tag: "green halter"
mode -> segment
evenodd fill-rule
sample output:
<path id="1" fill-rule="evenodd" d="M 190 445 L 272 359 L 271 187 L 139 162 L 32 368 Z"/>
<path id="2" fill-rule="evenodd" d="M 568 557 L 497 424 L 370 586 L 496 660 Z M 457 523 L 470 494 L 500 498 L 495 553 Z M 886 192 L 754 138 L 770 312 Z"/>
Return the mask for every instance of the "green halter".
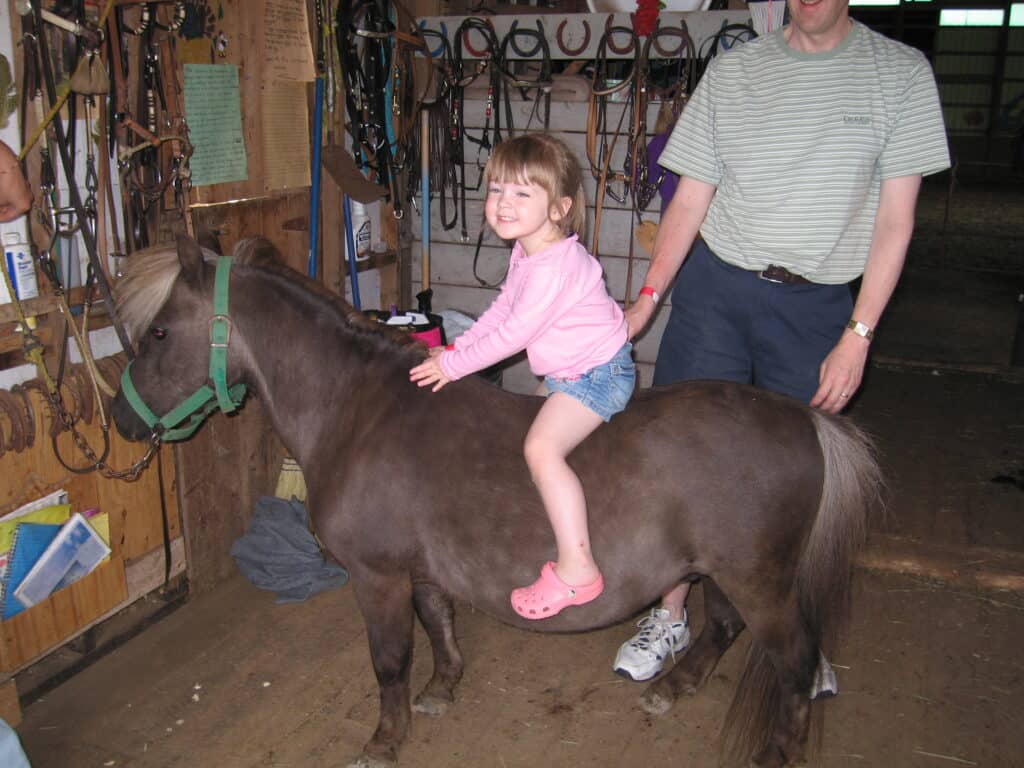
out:
<path id="1" fill-rule="evenodd" d="M 245 384 L 227 385 L 227 353 L 231 335 L 232 324 L 228 314 L 228 291 L 231 257 L 221 257 L 217 259 L 214 293 L 214 314 L 210 321 L 210 347 L 209 378 L 213 383 L 213 388 L 205 384 L 189 397 L 162 417 L 157 417 L 142 400 L 130 378 L 131 362 L 121 376 L 121 387 L 126 399 L 136 413 L 159 437 L 161 441 L 175 441 L 190 437 L 207 417 L 219 408 L 226 413 L 231 413 L 239 407 L 246 393 Z M 177 426 L 188 419 L 184 426 Z"/>

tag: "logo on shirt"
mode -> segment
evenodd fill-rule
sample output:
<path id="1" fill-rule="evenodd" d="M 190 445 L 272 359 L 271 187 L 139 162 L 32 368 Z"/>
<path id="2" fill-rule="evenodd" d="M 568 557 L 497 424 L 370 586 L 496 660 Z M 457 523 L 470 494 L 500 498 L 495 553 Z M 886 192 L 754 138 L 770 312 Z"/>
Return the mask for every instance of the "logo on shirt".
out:
<path id="1" fill-rule="evenodd" d="M 844 124 L 848 125 L 867 126 L 871 124 L 871 115 L 866 115 L 844 114 L 843 119 Z"/>

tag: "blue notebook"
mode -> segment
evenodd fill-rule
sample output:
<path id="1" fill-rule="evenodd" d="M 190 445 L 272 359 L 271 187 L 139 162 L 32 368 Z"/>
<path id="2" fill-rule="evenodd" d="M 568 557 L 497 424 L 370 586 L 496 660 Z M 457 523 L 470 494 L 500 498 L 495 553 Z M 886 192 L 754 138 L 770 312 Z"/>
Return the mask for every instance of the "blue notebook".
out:
<path id="1" fill-rule="evenodd" d="M 29 523 L 19 523 L 15 528 L 6 574 L 0 589 L 0 599 L 3 605 L 2 617 L 6 621 L 24 610 L 24 606 L 14 597 L 14 590 L 18 588 L 28 573 L 57 535 L 63 526 L 59 524 Z"/>

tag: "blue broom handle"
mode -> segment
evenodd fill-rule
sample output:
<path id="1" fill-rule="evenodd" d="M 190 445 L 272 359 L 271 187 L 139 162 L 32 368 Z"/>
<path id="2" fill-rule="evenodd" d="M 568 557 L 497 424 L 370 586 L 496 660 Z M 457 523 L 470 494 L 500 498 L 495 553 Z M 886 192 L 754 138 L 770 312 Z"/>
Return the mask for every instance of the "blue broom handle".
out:
<path id="1" fill-rule="evenodd" d="M 353 304 L 356 310 L 361 310 L 361 304 L 358 280 L 358 272 L 356 258 L 355 240 L 352 223 L 352 216 L 351 201 L 348 195 L 343 195 L 343 210 L 345 222 L 345 232 L 348 260 L 349 275 L 351 285 Z"/>
<path id="2" fill-rule="evenodd" d="M 319 236 L 321 189 L 321 151 L 324 93 L 324 77 L 316 77 L 315 86 L 315 102 L 313 136 L 311 189 L 310 198 L 310 228 L 307 273 L 310 278 L 317 278 L 317 260 Z"/>

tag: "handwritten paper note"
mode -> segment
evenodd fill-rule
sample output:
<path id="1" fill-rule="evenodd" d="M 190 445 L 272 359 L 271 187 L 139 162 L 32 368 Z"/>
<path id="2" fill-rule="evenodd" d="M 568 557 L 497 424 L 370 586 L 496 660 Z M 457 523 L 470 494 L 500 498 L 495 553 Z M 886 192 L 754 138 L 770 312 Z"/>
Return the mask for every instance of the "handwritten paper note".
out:
<path id="1" fill-rule="evenodd" d="M 311 186 L 310 157 L 311 148 L 307 102 L 307 84 L 300 82 L 272 81 L 264 83 L 261 96 L 261 110 L 263 145 L 264 179 L 264 191 L 283 190 Z"/>
<path id="2" fill-rule="evenodd" d="M 309 82 L 315 80 L 316 72 L 307 19 L 306 0 L 264 0 L 265 59 L 264 70 L 265 80 L 287 80 Z"/>
<path id="3" fill-rule="evenodd" d="M 248 176 L 246 149 L 242 130 L 238 67 L 231 65 L 185 64 L 184 69 L 185 110 L 194 152 L 191 158 L 192 184 L 198 186 L 247 180 Z"/>

